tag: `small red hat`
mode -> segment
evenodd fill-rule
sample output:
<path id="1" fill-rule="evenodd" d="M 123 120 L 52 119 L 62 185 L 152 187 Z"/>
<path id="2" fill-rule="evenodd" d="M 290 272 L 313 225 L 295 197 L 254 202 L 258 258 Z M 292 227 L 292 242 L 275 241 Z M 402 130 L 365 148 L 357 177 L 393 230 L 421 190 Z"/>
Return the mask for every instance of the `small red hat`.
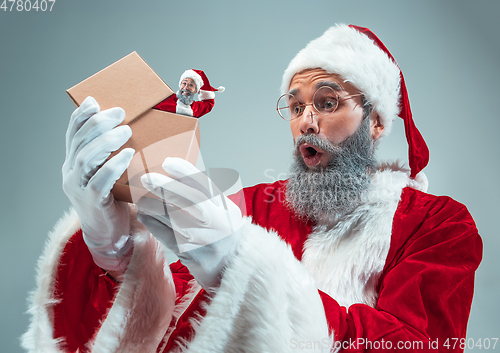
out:
<path id="1" fill-rule="evenodd" d="M 202 96 L 209 96 L 212 100 L 215 96 L 214 92 L 222 92 L 226 89 L 222 86 L 217 87 L 219 88 L 215 88 L 211 86 L 207 77 L 202 70 L 193 69 L 189 69 L 182 74 L 179 83 L 179 87 L 182 81 L 186 78 L 191 78 L 195 83 L 197 87 L 197 92 Z M 200 97 L 200 99 L 208 99 L 204 98 Z"/>

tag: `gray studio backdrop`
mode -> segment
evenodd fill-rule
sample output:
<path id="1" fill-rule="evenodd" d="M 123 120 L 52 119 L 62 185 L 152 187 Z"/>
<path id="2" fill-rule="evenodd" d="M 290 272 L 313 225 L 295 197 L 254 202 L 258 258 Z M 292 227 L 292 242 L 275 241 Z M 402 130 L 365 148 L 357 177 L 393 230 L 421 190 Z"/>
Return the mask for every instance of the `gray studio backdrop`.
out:
<path id="1" fill-rule="evenodd" d="M 180 74 L 187 68 L 204 69 L 214 86 L 225 85 L 226 92 L 217 94 L 215 109 L 201 120 L 202 154 L 206 167 L 227 167 L 240 171 L 244 186 L 285 177 L 292 143 L 288 126 L 275 112 L 282 72 L 296 52 L 335 22 L 353 23 L 372 29 L 389 48 L 404 72 L 415 121 L 430 147 L 430 165 L 425 169 L 430 182 L 429 193 L 449 195 L 466 205 L 474 217 L 485 244 L 484 259 L 477 274 L 476 291 L 467 335 L 475 339 L 500 337 L 499 268 L 499 242 L 496 224 L 499 214 L 498 104 L 500 75 L 498 69 L 499 1 L 250 1 L 245 3 L 233 1 L 86 1 L 56 0 L 51 12 L 0 11 L 0 100 L 2 168 L 1 180 L 0 313 L 0 352 L 20 352 L 18 338 L 28 325 L 25 299 L 34 286 L 34 270 L 48 231 L 70 205 L 61 188 L 61 168 L 64 158 L 64 134 L 73 107 L 65 93 L 66 89 L 134 50 L 138 52 L 170 86 L 176 88 Z M 380 145 L 380 159 L 408 159 L 402 121 L 397 121 L 390 137 Z"/>

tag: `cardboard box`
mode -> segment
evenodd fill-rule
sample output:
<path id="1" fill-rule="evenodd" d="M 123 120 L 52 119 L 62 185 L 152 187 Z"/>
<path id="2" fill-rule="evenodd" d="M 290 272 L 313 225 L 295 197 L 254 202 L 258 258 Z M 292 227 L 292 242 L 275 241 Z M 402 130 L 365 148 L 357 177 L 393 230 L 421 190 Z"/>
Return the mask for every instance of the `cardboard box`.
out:
<path id="1" fill-rule="evenodd" d="M 115 184 L 112 193 L 117 200 L 135 203 L 144 195 L 152 197 L 143 187 L 140 178 L 144 173 L 152 172 L 165 173 L 161 165 L 166 157 L 178 157 L 183 158 L 195 165 L 199 150 L 199 119 L 157 110 L 151 108 L 171 95 L 173 91 L 147 64 L 137 53 L 133 52 L 66 91 L 74 103 L 79 106 L 87 96 L 93 96 L 99 104 L 102 110 L 114 107 L 121 107 L 127 112 L 123 124 L 129 125 L 132 130 L 132 137 L 121 149 L 111 154 L 110 159 L 124 148 L 130 147 L 134 148 L 136 152 L 128 169 Z"/>

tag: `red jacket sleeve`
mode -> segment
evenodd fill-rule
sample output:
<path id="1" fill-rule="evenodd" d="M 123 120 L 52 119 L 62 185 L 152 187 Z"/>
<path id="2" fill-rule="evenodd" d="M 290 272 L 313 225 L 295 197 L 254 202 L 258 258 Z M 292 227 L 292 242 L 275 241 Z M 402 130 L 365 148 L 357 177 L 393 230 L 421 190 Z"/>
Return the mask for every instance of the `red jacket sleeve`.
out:
<path id="1" fill-rule="evenodd" d="M 65 352 L 87 352 L 89 343 L 97 333 L 106 317 L 113 303 L 120 286 L 121 285 L 105 273 L 106 272 L 95 264 L 83 238 L 81 230 L 78 230 L 66 244 L 58 265 L 55 281 L 54 297 L 58 299 L 53 308 L 53 337 L 61 340 L 60 348 Z M 201 290 L 177 323 L 176 331 L 172 335 L 172 339 L 189 338 L 194 332 L 190 318 L 194 313 L 203 315 L 205 311 L 199 303 L 203 300 L 207 300 L 206 292 Z M 193 278 L 186 268 L 179 261 L 170 265 L 177 296 L 176 304 L 180 303 L 191 288 L 190 282 Z"/>
<path id="2" fill-rule="evenodd" d="M 206 100 L 196 101 L 192 103 L 191 107 L 193 111 L 193 117 L 197 117 L 198 118 L 210 112 L 215 104 L 215 100 L 213 99 L 208 99 Z"/>
<path id="3" fill-rule="evenodd" d="M 352 305 L 348 310 L 324 293 L 320 292 L 330 328 L 335 332 L 335 338 L 345 351 L 375 351 L 395 349 L 402 349 L 423 352 L 437 349 L 443 352 L 464 351 L 460 346 L 460 339 L 465 338 L 467 322 L 473 295 L 474 273 L 480 263 L 482 255 L 482 243 L 472 218 L 465 207 L 449 198 L 431 196 L 408 188 L 404 191 L 394 219 L 392 242 L 386 264 L 379 283 L 379 296 L 376 308 L 361 304 Z"/>
<path id="4" fill-rule="evenodd" d="M 100 325 L 101 320 L 105 318 L 114 298 L 118 283 L 110 277 L 99 267 L 95 264 L 89 251 L 85 244 L 80 230 L 72 236 L 65 247 L 58 266 L 56 277 L 56 283 L 54 295 L 59 300 L 54 306 L 54 330 L 53 337 L 62 340 L 65 352 L 86 351 L 86 345 L 96 333 Z"/>
<path id="5" fill-rule="evenodd" d="M 157 109 L 163 111 L 174 113 L 176 113 L 176 96 L 177 95 L 173 94 L 167 98 L 153 107 L 153 109 Z"/>

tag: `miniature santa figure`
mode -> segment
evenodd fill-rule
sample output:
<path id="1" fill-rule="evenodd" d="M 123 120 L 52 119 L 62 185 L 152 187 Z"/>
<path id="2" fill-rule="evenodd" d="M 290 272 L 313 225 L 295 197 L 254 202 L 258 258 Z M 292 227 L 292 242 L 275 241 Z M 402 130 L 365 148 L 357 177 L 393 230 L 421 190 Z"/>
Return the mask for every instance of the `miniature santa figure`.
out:
<path id="1" fill-rule="evenodd" d="M 182 73 L 179 83 L 179 89 L 176 94 L 169 97 L 155 106 L 154 109 L 175 113 L 198 118 L 206 114 L 211 111 L 215 103 L 215 91 L 222 92 L 226 89 L 221 86 L 214 88 L 210 85 L 208 78 L 202 70 L 190 69 Z M 198 93 L 199 101 L 195 101 L 194 97 L 196 93 Z"/>

